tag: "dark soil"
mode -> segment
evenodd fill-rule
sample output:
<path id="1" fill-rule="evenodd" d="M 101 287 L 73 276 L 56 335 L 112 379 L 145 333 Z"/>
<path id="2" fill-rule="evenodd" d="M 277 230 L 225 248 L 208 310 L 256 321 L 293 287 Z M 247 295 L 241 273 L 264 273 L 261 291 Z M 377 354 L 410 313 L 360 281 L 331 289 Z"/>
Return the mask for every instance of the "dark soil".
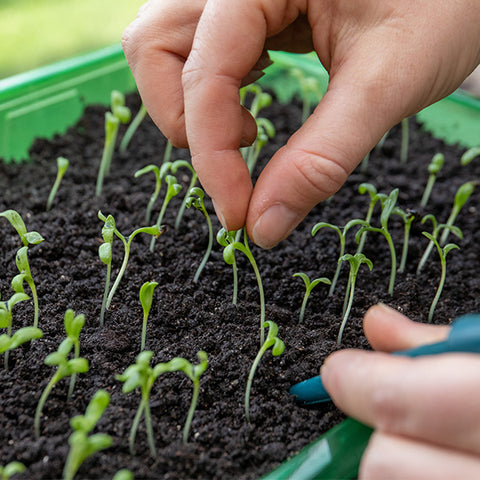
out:
<path id="1" fill-rule="evenodd" d="M 298 324 L 298 314 L 304 291 L 303 282 L 292 274 L 305 271 L 310 277 L 333 276 L 339 251 L 338 237 L 331 230 L 322 230 L 312 239 L 310 229 L 319 220 L 342 226 L 350 219 L 365 217 L 370 198 L 357 192 L 360 182 L 372 182 L 381 193 L 400 188 L 399 205 L 403 208 L 435 214 L 441 223 L 447 220 L 458 185 L 480 177 L 480 161 L 463 168 L 458 163 L 462 151 L 444 144 L 410 122 L 410 157 L 407 165 L 399 165 L 400 129 L 394 127 L 381 150 L 372 153 L 367 175 L 357 170 L 334 198 L 319 205 L 287 240 L 269 252 L 252 247 L 265 287 L 267 319 L 275 321 L 286 346 L 284 354 L 274 358 L 268 351 L 256 372 L 251 399 L 251 425 L 245 421 L 243 401 L 248 372 L 259 347 L 259 301 L 255 276 L 244 255 L 237 254 L 240 281 L 238 306 L 232 306 L 232 274 L 217 243 L 197 285 L 191 282 L 207 245 L 207 224 L 199 210 L 187 210 L 179 232 L 172 227 L 180 199 L 174 198 L 165 218 L 166 232 L 158 239 L 153 256 L 148 252 L 149 236 L 136 236 L 127 270 L 102 329 L 98 322 L 107 267 L 98 258 L 102 224 L 97 217 L 98 210 L 115 217 L 118 229 L 126 234 L 143 225 L 145 208 L 153 187 L 153 174 L 134 179 L 133 172 L 148 164 L 161 162 L 165 141 L 151 121 L 145 121 L 125 157 L 115 155 L 112 174 L 106 178 L 103 196 L 95 198 L 95 182 L 103 141 L 103 108 L 90 107 L 76 127 L 50 141 L 37 140 L 31 151 L 32 165 L 0 165 L 0 210 L 15 209 L 23 216 L 29 230 L 39 231 L 46 241 L 29 249 L 29 260 L 40 297 L 40 324 L 45 337 L 10 354 L 10 371 L 0 370 L 0 464 L 22 461 L 28 469 L 19 479 L 60 479 L 68 451 L 69 419 L 83 412 L 96 390 L 104 387 L 111 395 L 111 402 L 96 430 L 113 436 L 113 446 L 84 462 L 76 478 L 109 479 L 121 468 L 130 468 L 137 479 L 255 479 L 266 473 L 341 420 L 343 415 L 330 403 L 311 409 L 298 408 L 288 393 L 290 385 L 317 374 L 322 362 L 336 347 L 348 270 L 345 265 L 334 297 L 327 297 L 328 287 L 319 284 L 310 297 L 304 323 Z M 369 306 L 382 301 L 419 321 L 425 321 L 440 278 L 440 262 L 435 250 L 421 276 L 415 276 L 416 265 L 427 244 L 419 221 L 413 226 L 406 274 L 398 274 L 392 298 L 387 292 L 390 269 L 389 249 L 383 236 L 371 232 L 364 252 L 374 263 L 372 272 L 362 265 L 343 345 L 367 348 L 362 331 L 362 316 Z M 147 334 L 147 349 L 154 351 L 154 364 L 180 356 L 197 363 L 196 352 L 206 350 L 210 365 L 201 379 L 201 390 L 188 445 L 182 445 L 182 431 L 191 398 L 192 384 L 182 372 L 162 375 L 153 388 L 151 404 L 158 459 L 150 457 L 143 421 L 136 438 L 137 456 L 130 456 L 127 437 L 140 399 L 139 392 L 122 394 L 122 383 L 115 379 L 139 354 L 142 314 L 138 289 L 146 281 L 157 281 Z M 448 254 L 446 284 L 435 314 L 435 323 L 446 323 L 463 313 L 479 310 L 480 286 L 480 188 L 476 190 L 455 223 L 463 230 L 464 240 L 455 240 L 461 248 Z M 64 340 L 63 317 L 67 307 L 85 315 L 87 322 L 81 334 L 81 354 L 90 361 L 90 372 L 80 375 L 71 401 L 67 401 L 68 381 L 58 383 L 44 406 L 39 440 L 34 437 L 33 418 L 40 394 L 55 370 L 43 361 Z M 11 296 L 10 281 L 17 273 L 14 257 L 21 244 L 11 225 L 4 218 L 1 222 L 0 289 L 3 301 Z M 265 149 L 258 169 L 299 125 L 301 106 L 273 104 L 267 111 L 278 131 L 276 142 Z M 417 209 L 428 177 L 427 165 L 435 152 L 444 152 L 446 160 L 425 212 Z M 56 157 L 62 155 L 71 161 L 52 210 L 45 213 L 45 203 L 56 174 Z M 32 324 L 33 302 L 25 302 L 14 308 L 14 330 Z M 403 227 L 397 215 L 389 221 L 399 257 L 403 240 Z M 120 266 L 123 249 L 119 239 L 114 244 L 114 276 Z M 174 150 L 173 159 L 188 158 L 188 151 Z M 353 234 L 348 237 L 347 251 L 354 253 Z M 183 173 L 178 178 L 186 185 L 189 178 Z M 129 98 L 135 111 L 139 100 Z M 378 208 L 373 221 L 378 224 Z M 214 218 L 215 232 L 220 227 Z"/>

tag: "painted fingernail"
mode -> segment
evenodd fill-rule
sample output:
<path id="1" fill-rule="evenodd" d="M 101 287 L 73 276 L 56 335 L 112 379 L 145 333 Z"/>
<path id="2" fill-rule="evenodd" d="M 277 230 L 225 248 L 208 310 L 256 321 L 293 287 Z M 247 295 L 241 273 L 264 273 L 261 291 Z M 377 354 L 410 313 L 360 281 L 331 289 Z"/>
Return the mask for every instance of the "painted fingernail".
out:
<path id="1" fill-rule="evenodd" d="M 215 210 L 217 216 L 219 220 L 223 227 L 223 228 L 227 229 L 226 223 L 222 212 L 218 205 L 216 203 L 214 199 L 212 197 L 212 203 Z"/>
<path id="2" fill-rule="evenodd" d="M 259 246 L 266 249 L 272 248 L 290 234 L 300 221 L 299 215 L 282 204 L 275 204 L 269 208 L 259 217 L 252 230 L 253 241 Z"/>

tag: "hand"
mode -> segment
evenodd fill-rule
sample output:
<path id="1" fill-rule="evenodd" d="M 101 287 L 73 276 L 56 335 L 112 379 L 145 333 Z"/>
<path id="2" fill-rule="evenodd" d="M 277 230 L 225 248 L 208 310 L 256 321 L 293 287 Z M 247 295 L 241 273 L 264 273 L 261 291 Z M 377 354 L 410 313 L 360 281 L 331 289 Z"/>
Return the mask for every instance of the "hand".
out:
<path id="1" fill-rule="evenodd" d="M 476 0 L 379 1 L 369 0 L 264 0 L 152 0 L 141 9 L 137 18 L 124 33 L 123 46 L 144 103 L 152 118 L 175 146 L 190 147 L 194 167 L 206 192 L 212 197 L 218 217 L 227 230 L 239 229 L 246 223 L 249 234 L 256 243 L 268 249 L 288 235 L 314 206 L 337 191 L 354 168 L 388 129 L 401 120 L 453 91 L 480 61 L 480 2 Z M 268 63 L 266 48 L 299 51 L 315 50 L 330 74 L 328 91 L 311 117 L 272 158 L 260 176 L 253 191 L 250 176 L 238 148 L 253 141 L 256 134 L 255 120 L 240 106 L 238 90 L 242 83 L 256 78 Z"/>
<path id="2" fill-rule="evenodd" d="M 404 479 L 436 480 L 457 478 L 466 479 L 477 479 L 480 475 L 480 356 L 472 354 L 448 354 L 419 358 L 396 357 L 378 352 L 344 350 L 335 353 L 328 358 L 321 371 L 323 383 L 336 405 L 345 412 L 375 429 L 361 463 L 359 479 Z M 441 341 L 447 337 L 449 327 L 420 324 L 411 321 L 398 312 L 383 305 L 378 305 L 368 310 L 364 320 L 364 330 L 373 348 L 386 352 L 414 347 L 423 344 Z"/>

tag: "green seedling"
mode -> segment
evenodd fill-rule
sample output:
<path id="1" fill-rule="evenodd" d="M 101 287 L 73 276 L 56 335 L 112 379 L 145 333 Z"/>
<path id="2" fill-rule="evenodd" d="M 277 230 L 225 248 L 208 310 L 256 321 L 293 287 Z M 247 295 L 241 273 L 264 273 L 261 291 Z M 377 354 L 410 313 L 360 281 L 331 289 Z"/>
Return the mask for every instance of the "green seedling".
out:
<path id="1" fill-rule="evenodd" d="M 317 78 L 313 77 L 307 77 L 303 71 L 297 68 L 293 68 L 290 72 L 297 81 L 300 89 L 300 96 L 303 102 L 302 111 L 302 123 L 304 123 L 311 114 L 312 107 L 312 103 L 318 103 L 323 95 Z"/>
<path id="2" fill-rule="evenodd" d="M 293 274 L 293 277 L 297 277 L 301 278 L 304 282 L 305 286 L 305 293 L 303 299 L 299 316 L 299 323 L 303 322 L 306 306 L 309 297 L 311 293 L 315 286 L 316 286 L 320 283 L 325 283 L 323 284 L 331 285 L 331 281 L 325 277 L 318 278 L 311 281 L 310 280 L 307 274 L 300 272 Z"/>
<path id="3" fill-rule="evenodd" d="M 253 363 L 248 377 L 244 403 L 247 422 L 250 423 L 249 405 L 251 388 L 256 370 L 261 359 L 265 353 L 270 348 L 272 348 L 272 356 L 276 357 L 283 353 L 285 346 L 283 341 L 277 337 L 278 327 L 274 321 L 266 321 L 263 326 L 264 328 L 268 328 L 268 333 L 265 341 L 262 345 Z"/>
<path id="4" fill-rule="evenodd" d="M 409 141 L 409 121 L 408 116 L 401 121 L 401 141 L 400 164 L 406 164 L 408 159 Z"/>
<path id="5" fill-rule="evenodd" d="M 217 232 L 216 239 L 221 246 L 226 247 L 230 244 L 233 244 L 235 241 L 236 232 L 234 231 L 227 232 L 223 227 Z M 231 263 L 233 272 L 233 295 L 232 302 L 235 306 L 237 304 L 238 290 L 238 271 L 234 254 L 232 259 L 231 255 L 228 259 L 234 263 Z"/>
<path id="6" fill-rule="evenodd" d="M 269 139 L 273 139 L 276 133 L 275 128 L 272 122 L 265 118 L 256 118 L 257 128 L 257 136 L 252 146 L 247 148 L 246 151 L 245 158 L 249 172 L 252 174 L 262 149 L 267 143 L 268 143 Z"/>
<path id="7" fill-rule="evenodd" d="M 68 440 L 70 447 L 69 453 L 63 471 L 63 480 L 73 480 L 78 470 L 84 461 L 96 453 L 110 447 L 113 443 L 112 439 L 108 434 L 99 433 L 88 435 L 96 426 L 110 402 L 110 394 L 104 390 L 100 389 L 94 395 L 88 405 L 85 414 L 73 417 L 70 421 L 70 426 L 74 431 L 70 436 Z"/>
<path id="8" fill-rule="evenodd" d="M 13 307 L 20 302 L 28 300 L 30 297 L 26 295 L 23 289 L 23 275 L 18 275 L 12 280 L 11 285 L 14 293 L 9 300 L 0 302 L 0 328 L 7 328 L 7 335 L 9 338 L 12 334 L 12 329 Z M 9 348 L 4 351 L 4 361 L 5 369 L 8 370 Z"/>
<path id="9" fill-rule="evenodd" d="M 340 242 L 340 252 L 338 258 L 342 257 L 345 252 L 346 234 L 351 228 L 358 225 L 363 226 L 368 226 L 368 222 L 363 220 L 357 219 L 349 221 L 342 229 L 336 226 L 325 222 L 320 222 L 313 226 L 312 231 L 311 230 L 312 237 L 316 235 L 320 229 L 324 228 L 328 228 L 334 230 L 338 234 Z M 337 262 L 337 267 L 333 279 L 330 284 L 329 296 L 332 296 L 337 283 L 341 268 L 342 264 Z"/>
<path id="10" fill-rule="evenodd" d="M 151 212 L 154 205 L 159 195 L 161 189 L 162 181 L 169 169 L 172 163 L 168 162 L 163 164 L 160 168 L 155 165 L 151 164 L 146 166 L 139 170 L 135 172 L 134 177 L 136 178 L 147 173 L 152 172 L 155 176 L 155 187 L 154 191 L 151 196 L 147 205 L 145 217 L 145 222 L 149 225 L 151 218 Z"/>
<path id="11" fill-rule="evenodd" d="M 43 391 L 38 403 L 35 415 L 34 423 L 35 435 L 38 439 L 40 436 L 40 419 L 44 405 L 53 387 L 61 380 L 74 374 L 87 372 L 89 368 L 88 361 L 83 357 L 68 359 L 68 357 L 73 347 L 73 342 L 68 336 L 59 346 L 56 352 L 49 354 L 45 359 L 44 364 L 58 367 L 55 373 L 49 381 Z"/>
<path id="12" fill-rule="evenodd" d="M 115 221 L 112 215 L 109 215 L 105 220 L 104 226 L 102 228 L 102 235 L 104 243 L 100 245 L 98 251 L 99 257 L 104 264 L 107 265 L 107 270 L 106 279 L 101 309 L 100 320 L 100 325 L 103 326 L 108 294 L 110 286 L 112 262 L 112 256 L 113 240 L 115 228 Z"/>
<path id="13" fill-rule="evenodd" d="M 235 250 L 238 250 L 246 256 L 251 264 L 255 274 L 259 290 L 261 314 L 260 317 L 260 345 L 263 345 L 264 341 L 265 306 L 264 292 L 261 277 L 255 260 L 249 247 L 246 229 L 244 227 L 244 243 L 236 241 L 229 243 L 232 237 L 222 228 L 217 236 L 217 242 L 220 239 L 219 243 L 224 246 L 223 257 L 226 264 L 235 265 Z M 227 245 L 223 245 L 224 242 Z"/>
<path id="14" fill-rule="evenodd" d="M 171 158 L 171 154 L 172 152 L 173 146 L 169 140 L 167 138 L 163 157 L 162 162 L 162 164 L 169 162 Z"/>
<path id="15" fill-rule="evenodd" d="M 134 480 L 134 476 L 132 472 L 130 470 L 126 469 L 121 469 L 115 474 L 112 480 Z"/>
<path id="16" fill-rule="evenodd" d="M 453 206 L 450 214 L 447 220 L 446 225 L 449 227 L 453 226 L 456 219 L 461 210 L 473 192 L 475 188 L 480 182 L 476 181 L 469 181 L 460 186 L 455 194 Z M 450 231 L 451 230 L 447 228 L 443 230 L 442 235 L 440 239 L 440 245 L 444 245 L 446 242 Z"/>
<path id="17" fill-rule="evenodd" d="M 15 259 L 17 268 L 20 273 L 22 280 L 27 283 L 31 291 L 34 304 L 34 319 L 33 326 L 38 328 L 39 313 L 39 309 L 38 296 L 36 286 L 32 276 L 28 259 L 28 247 L 24 246 L 17 251 Z"/>
<path id="18" fill-rule="evenodd" d="M 431 221 L 432 225 L 432 236 L 437 240 L 441 231 L 446 229 L 450 231 L 460 239 L 463 237 L 462 231 L 458 227 L 445 224 L 438 224 L 437 220 L 432 214 L 428 214 L 422 218 L 421 223 L 424 224 L 427 220 Z M 422 271 L 429 256 L 433 247 L 435 246 L 435 242 L 430 239 L 430 241 L 418 264 L 416 272 L 417 276 Z"/>
<path id="19" fill-rule="evenodd" d="M 150 311 L 153 299 L 153 292 L 155 288 L 159 284 L 156 282 L 150 282 L 146 281 L 141 287 L 139 296 L 142 307 L 143 313 L 142 338 L 141 336 L 141 351 L 143 351 L 145 347 L 146 339 L 146 330 L 148 318 Z"/>
<path id="20" fill-rule="evenodd" d="M 253 83 L 245 86 L 240 91 L 240 102 L 243 106 L 245 103 L 246 95 L 249 93 L 253 95 L 253 97 L 250 108 L 250 112 L 252 116 L 256 119 L 260 111 L 265 108 L 271 105 L 272 101 L 272 97 L 270 94 L 263 92 L 262 88 L 257 84 Z"/>
<path id="21" fill-rule="evenodd" d="M 31 327 L 23 327 L 18 330 L 11 336 L 4 334 L 0 335 L 0 354 L 13 350 L 24 343 L 28 342 L 34 339 L 42 338 L 43 332 L 39 328 Z"/>
<path id="22" fill-rule="evenodd" d="M 72 309 L 67 309 L 64 316 L 64 327 L 67 335 L 67 339 L 71 341 L 74 351 L 74 358 L 77 359 L 80 357 L 80 347 L 79 336 L 82 329 L 85 323 L 85 318 L 83 314 L 76 315 Z M 70 382 L 68 394 L 66 399 L 70 400 L 73 393 L 74 388 L 76 380 L 76 373 L 73 373 L 70 377 Z"/>
<path id="23" fill-rule="evenodd" d="M 364 195 L 365 193 L 369 193 L 370 200 L 369 205 L 365 219 L 366 223 L 370 224 L 374 209 L 374 208 L 378 201 L 387 196 L 377 192 L 377 190 L 373 184 L 367 183 L 361 183 L 358 190 L 360 194 Z M 367 232 L 364 232 L 361 236 L 359 244 L 356 253 L 362 253 L 364 245 L 366 240 Z"/>
<path id="24" fill-rule="evenodd" d="M 201 211 L 205 217 L 207 221 L 208 229 L 209 236 L 207 248 L 202 260 L 195 274 L 193 282 L 197 283 L 200 275 L 203 270 L 208 259 L 211 253 L 212 248 L 213 244 L 213 230 L 211 221 L 208 213 L 205 207 L 204 200 L 204 192 L 201 188 L 195 187 L 190 190 L 188 199 L 187 197 L 186 207 L 189 208 L 192 206 Z"/>
<path id="25" fill-rule="evenodd" d="M 8 463 L 5 467 L 0 465 L 0 480 L 10 480 L 10 479 L 13 475 L 23 473 L 26 469 L 25 465 L 19 462 L 16 461 Z"/>
<path id="26" fill-rule="evenodd" d="M 338 334 L 337 341 L 337 345 L 340 346 L 343 334 L 344 329 L 350 313 L 353 302 L 356 281 L 358 273 L 360 267 L 363 263 L 367 265 L 371 271 L 373 267 L 372 262 L 364 254 L 360 253 L 356 253 L 355 255 L 347 254 L 340 258 L 338 262 L 348 261 L 350 265 L 349 282 L 348 303 L 344 313 L 340 329 Z"/>
<path id="27" fill-rule="evenodd" d="M 422 234 L 435 244 L 440 257 L 441 265 L 441 276 L 439 285 L 438 285 L 436 293 L 429 310 L 428 319 L 429 323 L 432 321 L 434 312 L 437 304 L 442 292 L 446 277 L 446 257 L 449 252 L 453 249 L 459 249 L 459 246 L 453 243 L 449 243 L 443 247 L 440 246 L 435 236 L 427 232 L 422 232 Z"/>
<path id="28" fill-rule="evenodd" d="M 123 276 L 126 270 L 130 253 L 132 240 L 140 233 L 145 233 L 151 235 L 155 238 L 159 236 L 164 231 L 163 227 L 157 226 L 139 228 L 134 231 L 127 237 L 126 237 L 116 228 L 114 218 L 110 214 L 110 225 L 113 226 L 113 231 L 116 236 L 121 239 L 124 246 L 124 258 L 120 270 L 108 295 L 105 308 L 108 310 L 114 295 Z M 98 214 L 98 218 L 105 223 L 107 222 L 107 218 L 99 210 Z"/>
<path id="29" fill-rule="evenodd" d="M 68 168 L 69 164 L 69 160 L 63 157 L 57 157 L 57 174 L 56 178 L 49 195 L 46 206 L 46 211 L 50 210 L 57 192 L 61 182 Z"/>
<path id="30" fill-rule="evenodd" d="M 17 232 L 20 237 L 21 241 L 24 246 L 27 246 L 31 244 L 35 245 L 40 243 L 45 240 L 38 232 L 34 231 L 28 232 L 24 222 L 20 214 L 14 210 L 6 210 L 0 213 L 0 217 L 3 217 L 7 219 Z"/>
<path id="31" fill-rule="evenodd" d="M 398 196 L 398 189 L 394 189 L 386 198 L 381 200 L 382 206 L 381 219 L 380 217 L 381 228 L 378 228 L 370 226 L 362 226 L 356 235 L 356 241 L 359 242 L 362 234 L 366 231 L 371 231 L 381 233 L 385 238 L 389 246 L 391 258 L 391 270 L 388 291 L 391 296 L 393 292 L 396 274 L 396 255 L 395 248 L 392 237 L 388 229 L 388 221 L 394 210 Z"/>
<path id="32" fill-rule="evenodd" d="M 480 146 L 478 146 L 469 149 L 465 151 L 461 158 L 461 165 L 465 166 L 467 165 L 477 157 L 480 156 Z"/>
<path id="33" fill-rule="evenodd" d="M 96 184 L 96 195 L 100 196 L 102 192 L 104 177 L 109 173 L 119 127 L 120 123 L 126 124 L 130 121 L 131 115 L 130 109 L 125 106 L 125 100 L 124 95 L 120 92 L 115 90 L 111 92 L 111 112 L 106 112 L 105 117 L 105 141 Z"/>
<path id="34" fill-rule="evenodd" d="M 175 176 L 179 168 L 187 168 L 191 174 L 190 183 L 188 187 L 187 192 L 177 213 L 177 216 L 175 222 L 175 229 L 178 230 L 186 207 L 187 201 L 191 191 L 195 186 L 198 180 L 198 177 L 192 165 L 188 162 L 184 160 L 177 160 L 171 164 L 170 170 Z"/>
<path id="35" fill-rule="evenodd" d="M 436 153 L 433 157 L 428 167 L 429 176 L 420 204 L 422 208 L 425 208 L 428 202 L 432 190 L 436 180 L 437 175 L 443 166 L 444 162 L 444 155 L 440 153 Z"/>
<path id="36" fill-rule="evenodd" d="M 410 210 L 405 211 L 396 205 L 392 213 L 401 217 L 404 223 L 404 241 L 402 249 L 401 261 L 398 270 L 399 273 L 403 273 L 405 269 L 408 253 L 410 232 L 411 230 L 411 226 L 415 218 L 415 212 Z"/>
<path id="37" fill-rule="evenodd" d="M 160 226 L 164 216 L 167 207 L 172 198 L 176 196 L 182 189 L 181 185 L 177 183 L 176 177 L 172 175 L 166 175 L 165 180 L 167 185 L 167 189 L 162 207 L 157 219 L 155 226 L 160 230 Z M 156 236 L 153 236 L 150 243 L 150 252 L 153 253 L 156 239 Z"/>
<path id="38" fill-rule="evenodd" d="M 130 124 L 127 129 L 124 135 L 120 144 L 119 151 L 124 154 L 127 150 L 131 140 L 133 136 L 144 119 L 146 117 L 147 111 L 143 103 L 142 103 L 139 110 Z"/>

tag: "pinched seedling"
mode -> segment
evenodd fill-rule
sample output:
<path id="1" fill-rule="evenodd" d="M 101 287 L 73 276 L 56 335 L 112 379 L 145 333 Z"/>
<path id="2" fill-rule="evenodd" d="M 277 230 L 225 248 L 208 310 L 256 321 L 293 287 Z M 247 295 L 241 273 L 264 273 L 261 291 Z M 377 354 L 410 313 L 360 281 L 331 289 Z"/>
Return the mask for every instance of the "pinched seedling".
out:
<path id="1" fill-rule="evenodd" d="M 236 231 L 227 231 L 222 227 L 217 233 L 216 238 L 217 242 L 223 247 L 227 247 L 229 244 L 233 244 L 235 241 Z M 233 256 L 228 257 L 231 262 L 233 273 L 233 292 L 232 301 L 233 305 L 237 305 L 238 289 L 238 278 L 237 267 L 236 262 L 235 255 L 233 252 Z"/>
<path id="2" fill-rule="evenodd" d="M 318 103 L 322 97 L 324 92 L 321 91 L 320 85 L 316 77 L 306 76 L 303 70 L 296 68 L 290 70 L 290 74 L 297 80 L 300 90 L 300 97 L 303 103 L 302 108 L 302 123 L 304 123 L 310 115 L 312 107 L 312 103 Z"/>
<path id="3" fill-rule="evenodd" d="M 272 348 L 272 356 L 278 356 L 283 353 L 285 346 L 283 341 L 277 337 L 278 327 L 274 321 L 266 321 L 263 325 L 264 328 L 268 328 L 267 336 L 258 353 L 251 367 L 247 382 L 244 404 L 247 422 L 250 423 L 249 405 L 251 388 L 256 370 L 261 359 L 265 353 L 270 348 Z"/>
<path id="4" fill-rule="evenodd" d="M 99 257 L 104 264 L 107 265 L 107 269 L 105 285 L 100 316 L 100 325 L 103 326 L 108 294 L 110 286 L 112 262 L 112 258 L 113 240 L 115 228 L 115 221 L 112 215 L 108 215 L 105 220 L 104 226 L 102 228 L 102 235 L 104 243 L 100 245 L 98 251 Z"/>
<path id="5" fill-rule="evenodd" d="M 213 232 L 212 223 L 209 215 L 206 209 L 204 202 L 204 192 L 200 187 L 195 187 L 190 190 L 189 195 L 186 201 L 186 207 L 189 208 L 192 206 L 201 211 L 205 217 L 207 222 L 208 228 L 208 245 L 202 260 L 195 274 L 193 282 L 197 283 L 200 275 L 204 268 L 209 257 L 210 256 L 213 244 Z"/>
<path id="6" fill-rule="evenodd" d="M 399 273 L 403 273 L 405 269 L 408 254 L 409 242 L 411 226 L 415 218 L 415 211 L 406 209 L 406 211 L 397 206 L 396 205 L 391 214 L 397 215 L 401 217 L 404 223 L 404 241 L 402 249 L 402 254 L 400 264 L 398 271 Z"/>
<path id="7" fill-rule="evenodd" d="M 198 180 L 198 177 L 192 165 L 188 162 L 184 160 L 178 160 L 171 163 L 170 170 L 174 176 L 180 168 L 185 168 L 189 170 L 191 175 L 190 182 L 188 187 L 187 192 L 177 213 L 175 224 L 175 229 L 178 230 L 186 207 L 187 201 L 190 195 L 191 190 L 194 188 Z"/>
<path id="8" fill-rule="evenodd" d="M 365 219 L 366 224 L 370 224 L 374 209 L 374 208 L 378 201 L 387 196 L 384 194 L 378 193 L 374 185 L 369 183 L 361 183 L 358 189 L 359 193 L 363 195 L 367 193 L 369 194 L 370 200 L 369 205 Z M 363 232 L 360 239 L 356 252 L 357 253 L 362 253 L 364 245 L 366 240 L 367 232 Z"/>
<path id="9" fill-rule="evenodd" d="M 303 299 L 299 316 L 299 323 L 303 322 L 306 306 L 309 297 L 314 287 L 318 285 L 319 283 L 323 283 L 329 285 L 332 283 L 328 278 L 324 277 L 318 278 L 311 281 L 310 280 L 307 274 L 300 272 L 293 274 L 293 277 L 300 277 L 304 281 L 305 287 L 305 293 Z"/>
<path id="10" fill-rule="evenodd" d="M 57 173 L 56 178 L 49 195 L 46 206 L 46 211 L 49 211 L 51 208 L 57 192 L 61 182 L 68 168 L 69 164 L 69 160 L 63 157 L 57 157 Z"/>
<path id="11" fill-rule="evenodd" d="M 28 231 L 22 218 L 19 213 L 14 210 L 6 210 L 0 213 L 0 217 L 3 217 L 7 219 L 17 232 L 20 237 L 21 241 L 24 246 L 31 244 L 35 245 L 40 243 L 45 240 L 38 232 L 34 231 Z"/>
<path id="12" fill-rule="evenodd" d="M 158 286 L 158 282 L 149 282 L 147 281 L 141 286 L 139 296 L 142 307 L 143 313 L 143 323 L 142 328 L 141 347 L 141 351 L 143 351 L 145 347 L 146 339 L 146 330 L 148 318 L 150 311 L 153 299 L 153 292 L 156 286 Z"/>
<path id="13" fill-rule="evenodd" d="M 223 229 L 221 229 L 217 235 L 217 240 L 222 246 L 225 242 L 223 253 L 224 262 L 230 265 L 235 265 L 235 250 L 238 250 L 246 256 L 253 268 L 256 278 L 258 286 L 260 299 L 260 307 L 261 311 L 260 320 L 260 345 L 263 345 L 264 341 L 265 306 L 265 302 L 263 286 L 259 270 L 249 246 L 247 233 L 245 228 L 243 229 L 244 235 L 244 243 L 236 241 L 229 243 L 233 237 L 231 234 Z"/>
<path id="14" fill-rule="evenodd" d="M 350 313 L 353 302 L 356 280 L 361 265 L 366 264 L 371 271 L 373 267 L 371 260 L 361 253 L 356 253 L 355 255 L 347 254 L 340 258 L 338 262 L 348 261 L 350 265 L 349 280 L 349 288 L 346 294 L 346 299 L 348 295 L 348 303 L 345 310 L 337 339 L 337 345 L 340 346 L 344 329 Z"/>
<path id="15" fill-rule="evenodd" d="M 268 143 L 269 139 L 273 139 L 276 133 L 275 128 L 272 122 L 265 118 L 256 118 L 257 128 L 257 136 L 254 142 L 251 146 L 246 148 L 246 152 L 244 156 L 250 174 L 252 174 L 262 149 Z"/>
<path id="16" fill-rule="evenodd" d="M 20 462 L 14 461 L 9 463 L 5 466 L 0 466 L 0 480 L 10 480 L 10 479 L 13 475 L 18 474 L 25 472 L 26 468 L 25 465 Z"/>
<path id="17" fill-rule="evenodd" d="M 130 124 L 127 129 L 124 135 L 120 144 L 119 151 L 124 154 L 127 150 L 130 142 L 133 136 L 144 119 L 146 117 L 147 111 L 143 103 L 142 103 L 139 110 Z"/>
<path id="18" fill-rule="evenodd" d="M 107 391 L 100 389 L 94 395 L 88 405 L 85 414 L 76 416 L 70 420 L 70 426 L 74 431 L 70 436 L 68 440 L 70 447 L 69 453 L 63 471 L 63 480 L 73 480 L 76 473 L 84 461 L 94 454 L 111 446 L 113 441 L 110 435 L 99 433 L 88 435 L 95 427 L 102 416 L 110 401 L 110 396 Z"/>
<path id="19" fill-rule="evenodd" d="M 443 166 L 444 162 L 444 155 L 440 153 L 436 153 L 433 157 L 428 167 L 429 177 L 421 200 L 420 207 L 425 208 L 427 204 L 437 177 L 437 175 Z"/>

